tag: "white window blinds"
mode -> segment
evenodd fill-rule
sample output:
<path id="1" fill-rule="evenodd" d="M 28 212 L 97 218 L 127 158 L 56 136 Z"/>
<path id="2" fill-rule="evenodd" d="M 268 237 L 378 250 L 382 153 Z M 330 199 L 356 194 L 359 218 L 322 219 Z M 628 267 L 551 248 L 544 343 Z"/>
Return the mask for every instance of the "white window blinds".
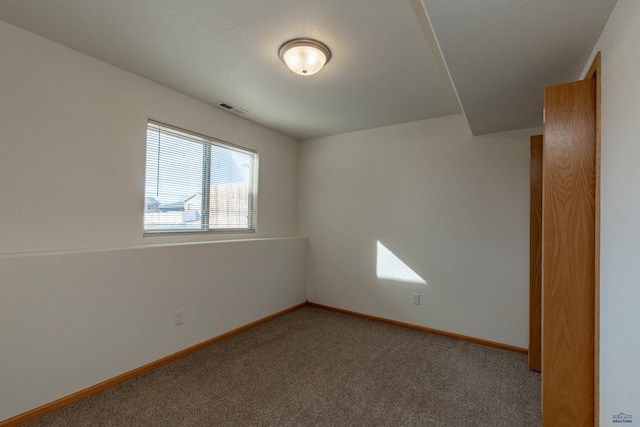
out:
<path id="1" fill-rule="evenodd" d="M 255 151 L 233 145 L 150 121 L 147 130 L 147 149 L 144 216 L 144 233 L 207 231 L 254 231 L 257 158 Z"/>

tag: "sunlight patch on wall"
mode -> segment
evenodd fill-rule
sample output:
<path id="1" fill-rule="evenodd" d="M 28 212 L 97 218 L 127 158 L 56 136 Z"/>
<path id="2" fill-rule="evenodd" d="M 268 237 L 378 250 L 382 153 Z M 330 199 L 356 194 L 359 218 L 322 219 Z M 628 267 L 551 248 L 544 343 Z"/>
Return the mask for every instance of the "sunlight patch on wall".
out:
<path id="1" fill-rule="evenodd" d="M 416 273 L 378 240 L 377 245 L 377 253 L 376 274 L 379 279 L 422 284 L 426 285 L 427 283 L 423 278 Z"/>

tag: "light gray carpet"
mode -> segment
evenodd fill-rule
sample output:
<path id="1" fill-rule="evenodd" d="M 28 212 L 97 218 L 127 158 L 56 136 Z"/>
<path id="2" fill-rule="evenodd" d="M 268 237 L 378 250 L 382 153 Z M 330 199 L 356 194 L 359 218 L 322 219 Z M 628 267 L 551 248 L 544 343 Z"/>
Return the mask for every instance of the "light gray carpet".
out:
<path id="1" fill-rule="evenodd" d="M 540 374 L 528 370 L 526 356 L 310 307 L 298 310 L 106 391 L 27 424 L 31 427 L 42 426 L 424 426 L 430 427 L 447 426 L 540 426 Z"/>

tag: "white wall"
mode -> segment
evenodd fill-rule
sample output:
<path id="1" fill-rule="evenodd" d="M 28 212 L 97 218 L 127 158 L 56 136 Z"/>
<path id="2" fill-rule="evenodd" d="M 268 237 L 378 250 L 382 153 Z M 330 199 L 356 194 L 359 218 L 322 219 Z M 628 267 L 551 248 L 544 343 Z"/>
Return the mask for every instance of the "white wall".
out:
<path id="1" fill-rule="evenodd" d="M 640 51 L 640 3 L 636 0 L 619 0 L 594 50 L 594 56 L 597 51 L 602 51 L 602 93 L 601 202 L 600 351 L 600 426 L 612 425 L 613 416 L 622 412 L 633 416 L 634 424 L 640 422 L 640 265 Z"/>
<path id="2" fill-rule="evenodd" d="M 68 395 L 305 301 L 305 260 L 306 238 L 283 238 L 148 246 L 134 248 L 0 256 L 0 403 L 0 421 Z M 173 312 L 178 309 L 184 311 L 184 325 L 173 326 Z"/>
<path id="3" fill-rule="evenodd" d="M 542 133 L 540 128 L 475 137 L 470 134 L 462 114 L 305 141 L 301 144 L 299 184 L 299 231 L 309 237 L 308 260 L 308 300 L 318 303 L 520 347 L 528 347 L 529 135 Z M 377 242 L 381 243 L 425 281 L 427 285 L 377 278 Z M 421 305 L 411 305 L 411 295 L 421 293 Z"/>
<path id="4" fill-rule="evenodd" d="M 298 142 L 144 79 L 0 22 L 0 225 L 0 420 L 19 414 L 301 302 L 305 301 L 305 239 L 296 238 Z M 260 157 L 257 233 L 253 234 L 185 237 L 143 237 L 144 180 L 146 123 L 149 118 L 258 150 Z M 173 310 L 184 309 L 185 324 L 173 327 Z"/>
<path id="5" fill-rule="evenodd" d="M 0 253 L 23 251 L 110 247 L 191 241 L 195 238 L 172 237 L 142 238 L 143 220 L 146 126 L 148 118 L 257 150 L 260 157 L 257 233 L 235 236 L 223 235 L 220 239 L 270 237 L 296 234 L 296 208 L 298 143 L 292 139 L 179 93 L 36 36 L 0 21 L 0 53 L 2 60 L 0 84 L 0 140 L 3 146 L 0 161 L 0 194 L 2 198 L 2 220 L 0 224 Z M 212 240 L 212 236 L 204 235 L 198 240 Z"/>

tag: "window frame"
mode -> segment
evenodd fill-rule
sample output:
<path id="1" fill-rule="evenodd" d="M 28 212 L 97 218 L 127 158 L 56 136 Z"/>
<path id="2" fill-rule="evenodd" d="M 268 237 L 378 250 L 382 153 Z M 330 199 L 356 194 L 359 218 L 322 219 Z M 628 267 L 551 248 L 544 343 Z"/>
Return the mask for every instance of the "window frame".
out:
<path id="1" fill-rule="evenodd" d="M 147 229 L 143 215 L 143 237 L 150 237 L 180 235 L 213 234 L 252 234 L 257 232 L 257 202 L 259 167 L 259 151 L 236 144 L 154 120 L 148 118 L 145 135 L 145 185 L 144 194 L 146 207 L 147 189 L 146 191 L 148 151 L 149 142 L 148 135 L 149 129 L 163 130 L 192 141 L 203 145 L 202 168 L 202 216 L 200 228 L 188 228 L 180 229 L 170 228 L 166 230 L 158 229 Z M 252 163 L 249 174 L 248 205 L 248 210 L 251 221 L 247 228 L 209 228 L 209 221 L 211 178 L 211 146 L 247 154 L 252 156 Z"/>

